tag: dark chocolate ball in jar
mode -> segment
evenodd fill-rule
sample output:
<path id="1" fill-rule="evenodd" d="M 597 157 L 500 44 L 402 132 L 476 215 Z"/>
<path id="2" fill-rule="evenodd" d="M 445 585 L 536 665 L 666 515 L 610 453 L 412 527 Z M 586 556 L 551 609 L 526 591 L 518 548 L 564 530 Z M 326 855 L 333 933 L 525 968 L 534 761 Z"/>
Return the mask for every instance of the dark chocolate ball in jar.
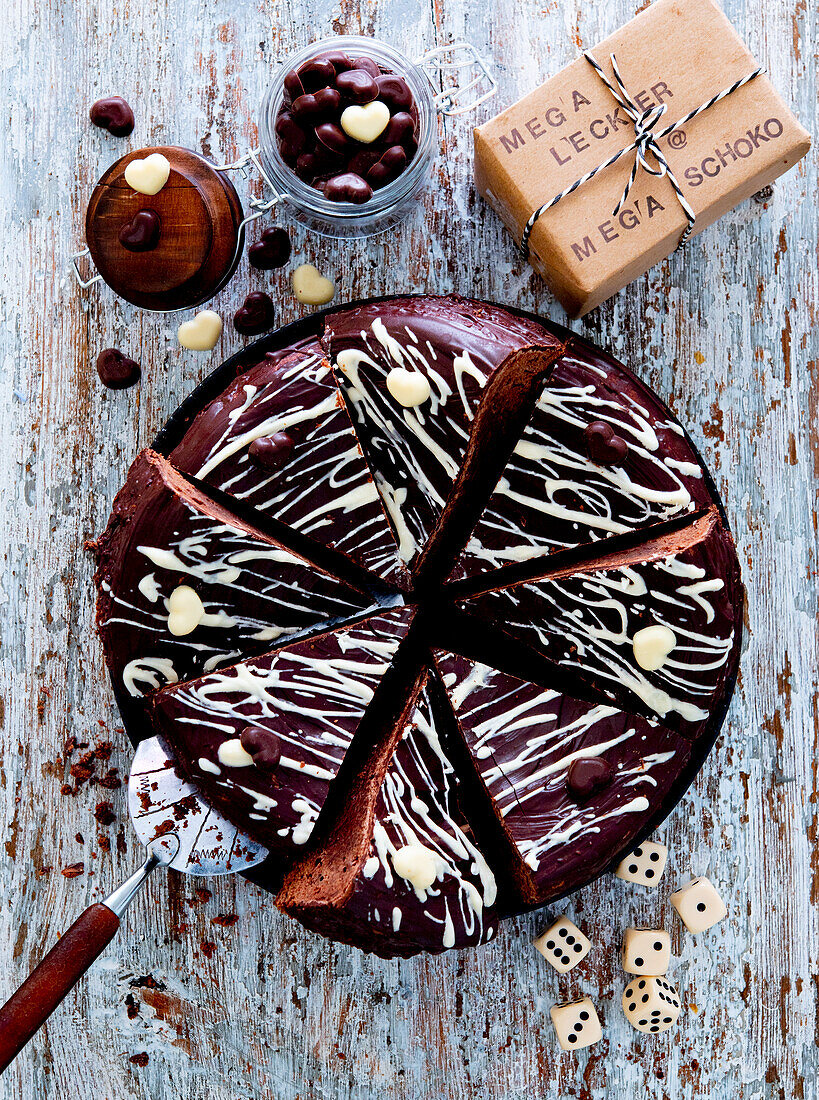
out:
<path id="1" fill-rule="evenodd" d="M 302 179 L 331 201 L 365 205 L 376 190 L 396 180 L 411 163 L 418 149 L 418 111 L 410 85 L 399 75 L 366 56 L 352 57 L 340 50 L 327 50 L 285 74 L 284 95 L 274 128 L 281 158 Z"/>

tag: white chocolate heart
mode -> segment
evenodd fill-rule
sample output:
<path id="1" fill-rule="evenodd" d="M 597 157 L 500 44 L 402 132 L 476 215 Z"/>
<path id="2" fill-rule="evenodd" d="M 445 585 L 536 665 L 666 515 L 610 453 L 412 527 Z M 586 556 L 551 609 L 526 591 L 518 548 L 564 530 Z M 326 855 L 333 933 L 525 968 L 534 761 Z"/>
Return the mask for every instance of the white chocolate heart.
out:
<path id="1" fill-rule="evenodd" d="M 409 882 L 418 893 L 430 888 L 437 879 L 437 860 L 436 855 L 431 849 L 419 843 L 410 843 L 396 850 L 392 857 L 393 866 L 396 873 Z"/>
<path id="2" fill-rule="evenodd" d="M 390 120 L 390 111 L 386 104 L 377 99 L 364 106 L 356 105 L 349 106 L 342 112 L 340 120 L 341 127 L 347 135 L 355 140 L 368 144 L 373 142 L 380 136 L 387 126 Z"/>
<path id="3" fill-rule="evenodd" d="M 244 767 L 253 765 L 253 758 L 246 751 L 242 745 L 240 738 L 233 738 L 223 742 L 219 747 L 218 752 L 218 759 L 223 766 L 230 767 Z"/>
<path id="4" fill-rule="evenodd" d="M 132 189 L 140 193 L 152 196 L 157 194 L 164 187 L 168 180 L 170 172 L 170 162 L 162 153 L 153 153 L 143 159 L 135 159 L 129 162 L 125 169 L 124 176 L 127 183 Z"/>
<path id="5" fill-rule="evenodd" d="M 178 330 L 179 343 L 184 347 L 191 350 L 200 351 L 210 350 L 215 347 L 222 333 L 223 325 L 221 318 L 214 311 L 206 310 L 198 313 L 194 318 L 179 325 Z"/>
<path id="6" fill-rule="evenodd" d="M 428 379 L 418 371 L 410 371 L 401 367 L 395 367 L 390 370 L 386 377 L 386 384 L 389 392 L 402 406 L 407 408 L 419 406 L 428 400 L 431 395 L 431 388 Z"/>
<path id="7" fill-rule="evenodd" d="M 634 635 L 632 641 L 635 660 L 640 667 L 647 671 L 655 671 L 661 668 L 669 654 L 675 647 L 677 643 L 676 637 L 671 629 L 663 625 L 655 625 L 639 629 Z"/>
<path id="8" fill-rule="evenodd" d="M 320 274 L 318 270 L 311 264 L 302 264 L 294 270 L 291 278 L 292 286 L 295 295 L 300 302 L 311 305 L 326 304 L 335 296 L 335 287 L 333 282 Z"/>
<path id="9" fill-rule="evenodd" d="M 168 600 L 168 628 L 171 634 L 178 637 L 192 633 L 201 622 L 205 614 L 205 608 L 199 596 L 194 589 L 186 585 L 182 585 L 172 591 Z"/>

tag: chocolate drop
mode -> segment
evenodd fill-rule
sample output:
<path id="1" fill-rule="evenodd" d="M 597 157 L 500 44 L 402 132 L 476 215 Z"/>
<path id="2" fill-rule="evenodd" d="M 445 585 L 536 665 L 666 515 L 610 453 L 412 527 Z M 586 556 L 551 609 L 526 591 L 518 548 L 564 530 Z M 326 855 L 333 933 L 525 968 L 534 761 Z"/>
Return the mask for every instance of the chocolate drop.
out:
<path id="1" fill-rule="evenodd" d="M 234 326 L 237 332 L 244 335 L 258 335 L 270 329 L 275 321 L 275 310 L 273 301 L 266 292 L 257 291 L 248 294 L 243 304 L 234 315 Z"/>
<path id="2" fill-rule="evenodd" d="M 574 760 L 570 766 L 567 777 L 567 788 L 571 797 L 579 802 L 584 802 L 611 784 L 614 775 L 614 771 L 611 765 L 605 759 L 598 757 L 588 757 Z"/>
<path id="3" fill-rule="evenodd" d="M 90 109 L 89 116 L 93 124 L 106 130 L 114 136 L 120 137 L 129 135 L 133 131 L 135 123 L 133 111 L 125 99 L 119 96 L 111 96 L 96 101 Z"/>
<path id="4" fill-rule="evenodd" d="M 154 250 L 159 242 L 161 227 L 160 217 L 154 210 L 144 209 L 137 212 L 131 221 L 120 228 L 118 236 L 121 245 L 128 250 L 134 252 L 144 252 Z"/>
<path id="5" fill-rule="evenodd" d="M 588 453 L 591 460 L 599 465 L 611 465 L 621 463 L 628 453 L 628 444 L 623 438 L 616 434 L 609 424 L 602 421 L 596 421 L 589 424 L 584 431 L 584 436 Z"/>
<path id="6" fill-rule="evenodd" d="M 260 726 L 249 725 L 243 729 L 240 735 L 241 745 L 252 758 L 255 766 L 264 771 L 273 772 L 278 768 L 282 754 L 281 741 L 276 734 Z"/>
<path id="7" fill-rule="evenodd" d="M 282 227 L 273 227 L 264 231 L 259 240 L 248 248 L 248 258 L 251 266 L 259 270 L 269 270 L 284 266 L 290 258 L 292 247 L 288 233 Z"/>
<path id="8" fill-rule="evenodd" d="M 119 349 L 109 348 L 103 350 L 98 356 L 96 363 L 97 372 L 104 385 L 112 389 L 123 389 L 134 385 L 139 379 L 141 375 L 141 368 L 135 360 L 128 358 Z"/>
<path id="9" fill-rule="evenodd" d="M 292 451 L 294 444 L 293 440 L 286 432 L 277 432 L 270 436 L 261 437 L 252 441 L 248 449 L 249 456 L 254 465 L 267 470 L 278 469 L 284 464 Z"/>

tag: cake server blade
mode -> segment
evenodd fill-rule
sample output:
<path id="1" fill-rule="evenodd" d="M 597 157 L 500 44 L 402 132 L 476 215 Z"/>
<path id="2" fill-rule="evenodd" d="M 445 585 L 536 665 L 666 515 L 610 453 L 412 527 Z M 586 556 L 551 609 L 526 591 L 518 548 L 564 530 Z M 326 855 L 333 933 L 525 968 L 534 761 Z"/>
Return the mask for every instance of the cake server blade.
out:
<path id="1" fill-rule="evenodd" d="M 148 851 L 144 865 L 106 899 L 87 908 L 0 1010 L 0 1073 L 8 1066 L 113 938 L 131 901 L 157 867 L 167 867 L 198 876 L 224 875 L 244 870 L 263 862 L 269 851 L 229 822 L 179 772 L 169 747 L 157 736 L 138 745 L 128 782 L 128 805 L 134 829 Z"/>

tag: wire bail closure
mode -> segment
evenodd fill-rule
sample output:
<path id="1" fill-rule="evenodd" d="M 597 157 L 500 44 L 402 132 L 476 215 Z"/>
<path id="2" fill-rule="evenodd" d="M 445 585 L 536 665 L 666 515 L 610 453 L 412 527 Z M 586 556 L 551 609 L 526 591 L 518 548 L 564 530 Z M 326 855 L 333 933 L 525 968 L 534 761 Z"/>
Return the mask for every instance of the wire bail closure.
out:
<path id="1" fill-rule="evenodd" d="M 622 195 L 611 216 L 617 216 L 626 202 L 641 167 L 651 175 L 667 178 L 687 219 L 687 225 L 680 238 L 675 250 L 681 248 L 689 239 L 696 221 L 696 216 L 658 143 L 663 138 L 684 125 L 764 72 L 761 67 L 745 75 L 674 122 L 656 132 L 655 128 L 667 109 L 665 103 L 642 111 L 625 87 L 614 53 L 610 57 L 614 81 L 610 80 L 589 50 L 582 54 L 634 124 L 635 140 L 578 179 L 531 214 L 523 230 L 519 248 L 522 259 L 528 259 L 530 235 L 539 217 L 593 178 L 631 152 L 636 154 Z M 656 166 L 648 160 L 649 155 L 656 162 Z"/>
<path id="2" fill-rule="evenodd" d="M 434 102 L 436 109 L 446 116 L 453 117 L 473 111 L 493 97 L 497 91 L 497 80 L 474 46 L 464 41 L 457 41 L 430 49 L 413 62 L 424 70 L 431 84 L 435 85 L 437 79 L 446 80 L 449 75 L 455 76 L 455 82 L 434 94 Z M 487 85 L 484 91 L 476 93 L 476 97 L 470 102 L 460 102 L 467 93 Z M 460 84 L 461 74 L 473 68 L 477 70 L 467 83 Z"/>

